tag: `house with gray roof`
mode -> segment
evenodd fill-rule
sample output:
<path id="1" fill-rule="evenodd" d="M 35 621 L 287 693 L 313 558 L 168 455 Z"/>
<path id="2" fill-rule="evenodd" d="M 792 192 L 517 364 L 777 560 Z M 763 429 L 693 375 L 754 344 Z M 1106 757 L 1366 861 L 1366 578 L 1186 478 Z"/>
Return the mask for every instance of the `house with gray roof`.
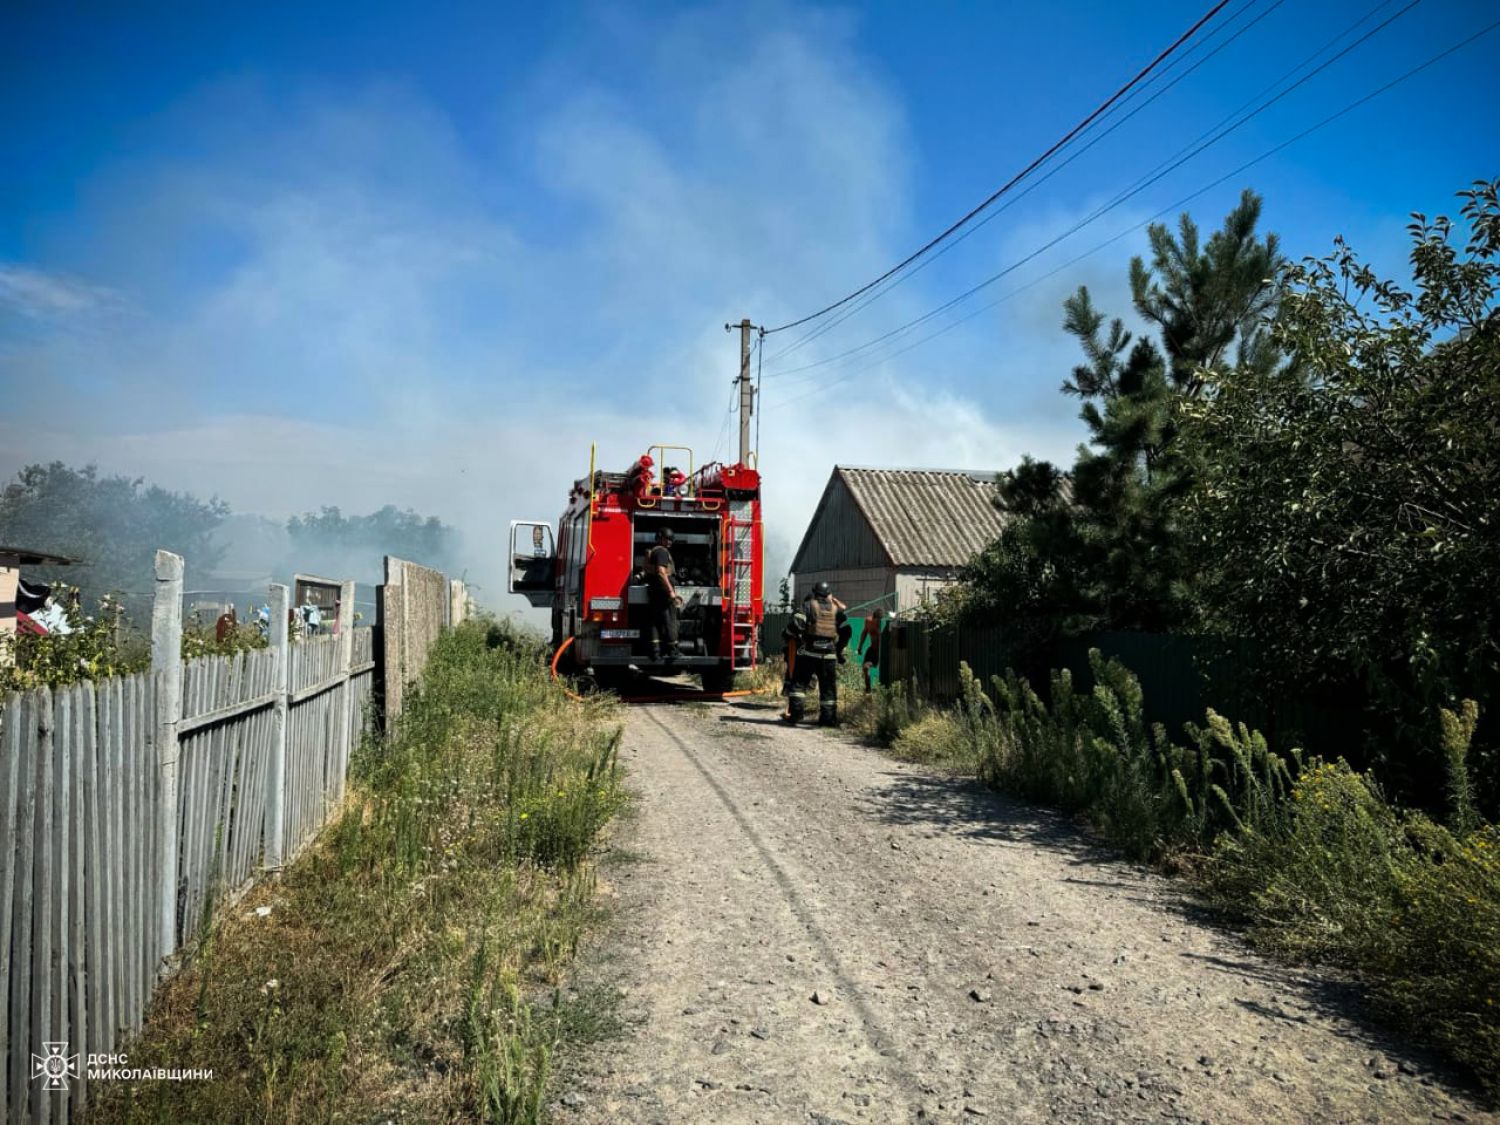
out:
<path id="1" fill-rule="evenodd" d="M 799 603 L 820 579 L 830 582 L 837 596 L 851 607 L 882 599 L 888 610 L 912 609 L 955 581 L 960 568 L 998 536 L 1006 516 L 996 504 L 995 474 L 960 470 L 885 469 L 836 465 L 793 560 L 794 596 Z"/>

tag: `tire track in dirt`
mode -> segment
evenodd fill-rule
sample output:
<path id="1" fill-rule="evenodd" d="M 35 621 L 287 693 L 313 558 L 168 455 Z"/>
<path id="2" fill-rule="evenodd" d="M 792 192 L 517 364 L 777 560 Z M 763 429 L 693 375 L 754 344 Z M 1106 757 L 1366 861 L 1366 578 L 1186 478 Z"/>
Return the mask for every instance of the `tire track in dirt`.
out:
<path id="1" fill-rule="evenodd" d="M 615 846 L 644 857 L 606 870 L 619 909 L 580 965 L 579 987 L 618 987 L 632 1031 L 576 1059 L 555 1112 L 561 1121 L 691 1122 L 980 1121 L 1492 1121 L 1424 1055 L 1403 1049 L 1358 1019 L 1354 989 L 1334 979 L 1264 963 L 1231 936 L 1195 920 L 1177 885 L 1101 853 L 1062 819 L 928 769 L 900 763 L 816 729 L 780 727 L 774 707 L 751 703 L 716 707 L 643 707 L 631 710 L 622 755 L 638 802 L 615 830 Z"/>
<path id="2" fill-rule="evenodd" d="M 699 773 L 754 849 L 785 899 L 787 906 L 800 923 L 841 994 L 846 997 L 860 1019 L 867 1041 L 876 1051 L 885 1053 L 884 1069 L 892 1072 L 900 1084 L 908 1088 L 917 1088 L 917 1082 L 891 1055 L 888 1048 L 891 1038 L 844 969 L 838 952 L 801 895 L 797 881 L 792 878 L 729 793 L 703 764 L 690 745 L 656 714 L 645 712 L 645 718 L 657 726 Z"/>

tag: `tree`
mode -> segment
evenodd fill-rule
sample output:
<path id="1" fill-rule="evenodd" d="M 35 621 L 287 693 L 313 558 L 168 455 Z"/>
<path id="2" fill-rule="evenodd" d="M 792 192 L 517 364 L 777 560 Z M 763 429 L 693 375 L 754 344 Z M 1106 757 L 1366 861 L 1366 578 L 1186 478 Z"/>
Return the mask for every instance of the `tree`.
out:
<path id="1" fill-rule="evenodd" d="M 1500 703 L 1500 652 L 1495 591 L 1500 588 L 1500 244 L 1499 180 L 1460 193 L 1469 235 L 1459 247 L 1450 220 L 1414 215 L 1410 226 L 1415 293 L 1379 278 L 1339 239 L 1332 255 L 1289 267 L 1271 340 L 1290 360 L 1284 365 L 1241 364 L 1204 372 L 1210 392 L 1180 403 L 1179 417 L 1197 454 L 1195 480 L 1182 508 L 1210 624 L 1225 632 L 1256 637 L 1263 645 L 1269 686 L 1358 680 L 1370 701 L 1386 778 L 1417 794 L 1441 782 L 1437 708 L 1475 698 L 1484 716 L 1476 745 L 1492 808 L 1500 789 L 1495 712 Z"/>
<path id="2" fill-rule="evenodd" d="M 366 516 L 345 516 L 338 507 L 323 507 L 320 511 L 289 519 L 286 525 L 290 540 L 290 563 L 302 571 L 313 570 L 333 576 L 350 576 L 377 582 L 380 559 L 386 553 L 442 570 L 455 570 L 460 552 L 458 532 L 438 519 L 388 505 Z"/>
<path id="3" fill-rule="evenodd" d="M 155 551 L 161 547 L 182 555 L 190 568 L 200 573 L 214 568 L 223 551 L 212 543 L 214 530 L 229 511 L 228 505 L 216 498 L 204 501 L 186 493 L 171 492 L 137 478 L 101 475 L 94 464 L 78 469 L 56 462 L 26 466 L 0 494 L 0 543 L 76 558 L 84 565 L 62 568 L 28 568 L 28 573 L 42 581 L 57 580 L 78 586 L 90 600 L 113 590 L 145 595 L 153 589 Z"/>
<path id="4" fill-rule="evenodd" d="M 1183 214 L 1175 237 L 1164 225 L 1150 227 L 1151 264 L 1135 257 L 1129 271 L 1136 313 L 1159 330 L 1161 343 L 1134 338 L 1119 318 L 1108 323 L 1084 287 L 1065 303 L 1064 329 L 1077 339 L 1085 357 L 1061 388 L 1082 400 L 1080 415 L 1090 432 L 1065 483 L 1055 466 L 1029 461 L 1000 479 L 1000 503 L 1013 517 L 997 543 L 978 558 L 965 574 L 975 589 L 972 605 L 1009 620 L 1044 618 L 1067 632 L 1103 627 L 1161 631 L 1189 623 L 1195 612 L 1190 570 L 1178 529 L 1178 512 L 1197 467 L 1178 441 L 1177 403 L 1202 395 L 1209 372 L 1221 370 L 1232 358 L 1258 369 L 1275 366 L 1275 351 L 1261 324 L 1276 300 L 1272 282 L 1280 260 L 1276 236 L 1257 237 L 1261 199 L 1247 190 L 1220 230 L 1203 243 L 1195 223 Z"/>

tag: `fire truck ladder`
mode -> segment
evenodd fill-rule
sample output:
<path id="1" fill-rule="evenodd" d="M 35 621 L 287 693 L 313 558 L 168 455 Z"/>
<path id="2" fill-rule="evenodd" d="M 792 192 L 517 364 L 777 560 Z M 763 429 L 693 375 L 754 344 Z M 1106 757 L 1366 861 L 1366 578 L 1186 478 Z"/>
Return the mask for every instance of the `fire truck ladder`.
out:
<path id="1" fill-rule="evenodd" d="M 731 637 L 731 668 L 736 669 L 755 666 L 755 629 L 753 609 L 753 510 L 750 501 L 732 501 L 729 516 L 724 525 L 728 541 L 723 589 L 725 593 L 724 607 L 730 623 Z"/>

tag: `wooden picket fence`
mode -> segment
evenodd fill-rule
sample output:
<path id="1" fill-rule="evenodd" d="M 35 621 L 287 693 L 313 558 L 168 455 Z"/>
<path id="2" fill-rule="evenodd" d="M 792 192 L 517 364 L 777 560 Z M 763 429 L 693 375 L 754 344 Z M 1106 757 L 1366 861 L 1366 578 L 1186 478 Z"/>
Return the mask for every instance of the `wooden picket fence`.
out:
<path id="1" fill-rule="evenodd" d="M 337 634 L 294 643 L 287 634 L 287 587 L 273 587 L 270 648 L 181 661 L 181 560 L 162 551 L 159 556 L 152 671 L 133 676 L 11 695 L 0 702 L 0 999 L 5 1014 L 0 1019 L 0 1099 L 8 1122 L 67 1122 L 87 1105 L 89 1057 L 116 1054 L 140 1026 L 154 989 L 216 905 L 237 894 L 263 869 L 279 867 L 311 840 L 343 795 L 350 752 L 358 744 L 375 691 L 373 630 L 352 625 L 353 583 L 346 584 Z M 45 1089 L 48 1055 L 60 1073 L 56 1089 Z"/>

